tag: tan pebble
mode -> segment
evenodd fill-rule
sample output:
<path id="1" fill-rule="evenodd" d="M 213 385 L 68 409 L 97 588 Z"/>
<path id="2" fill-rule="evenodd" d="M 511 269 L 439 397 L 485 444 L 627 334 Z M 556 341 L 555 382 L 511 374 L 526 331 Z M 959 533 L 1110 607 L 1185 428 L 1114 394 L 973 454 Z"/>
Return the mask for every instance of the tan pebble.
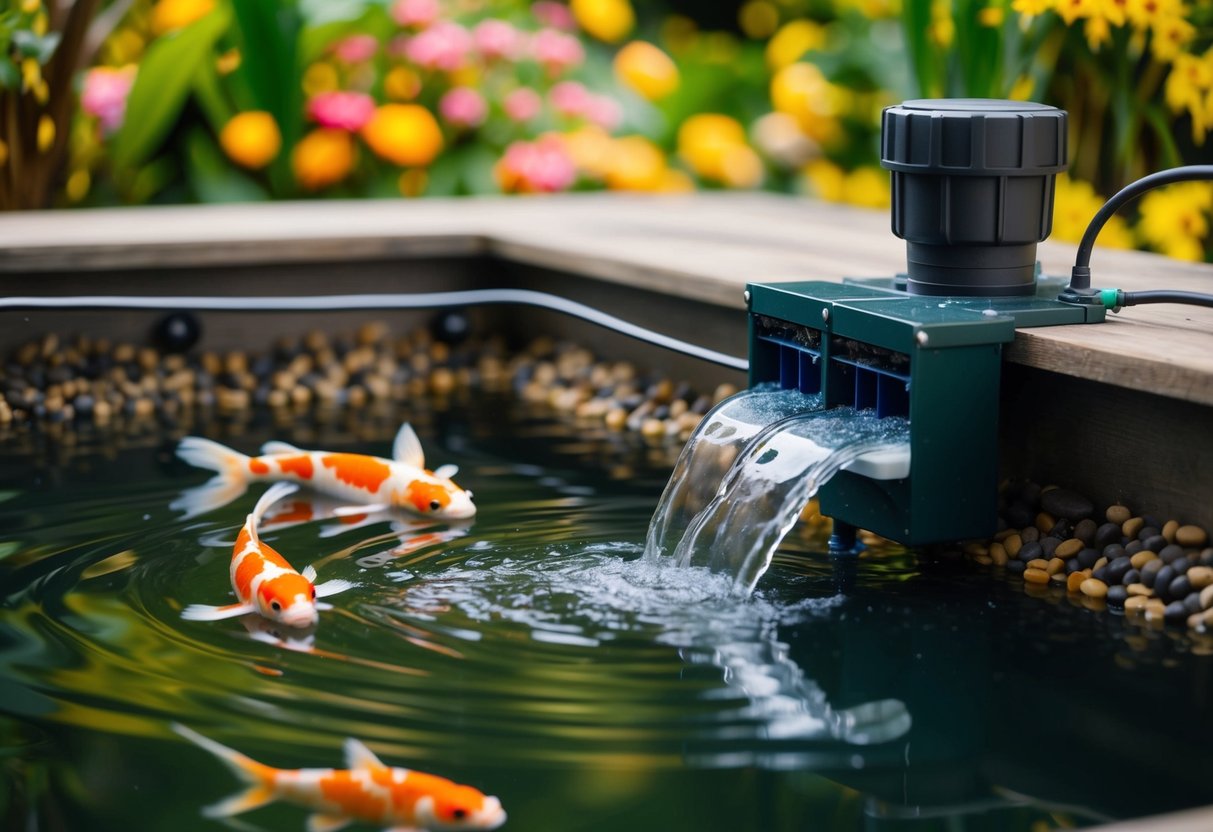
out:
<path id="1" fill-rule="evenodd" d="M 1059 586 L 1067 586 L 1068 582 L 1068 577 L 1064 571 L 1050 574 L 1050 583 Z"/>
<path id="2" fill-rule="evenodd" d="M 366 389 L 358 384 L 349 388 L 347 392 L 347 406 L 354 408 L 360 408 L 364 406 L 369 398 Z M 321 393 L 321 387 L 317 384 L 317 393 Z M 328 399 L 327 395 L 320 398 Z"/>
<path id="3" fill-rule="evenodd" d="M 1106 609 L 1106 601 L 1104 597 L 1087 595 L 1084 594 L 1079 596 L 1083 607 L 1090 610 L 1098 612 Z"/>
<path id="4" fill-rule="evenodd" d="M 1189 569 L 1187 573 L 1192 588 L 1202 590 L 1213 584 L 1213 567 L 1203 566 L 1194 566 Z"/>
<path id="5" fill-rule="evenodd" d="M 651 438 L 659 437 L 664 435 L 666 430 L 664 420 L 653 418 L 645 418 L 641 424 L 640 432 L 645 436 Z"/>
<path id="6" fill-rule="evenodd" d="M 1108 557 L 1100 557 L 1095 563 L 1092 568 L 1092 570 L 1098 569 L 1104 567 L 1108 562 Z"/>
<path id="7" fill-rule="evenodd" d="M 1145 607 L 1145 611 L 1147 618 L 1160 618 L 1164 615 L 1166 605 L 1161 599 L 1155 598 L 1149 598 L 1146 602 Z"/>
<path id="8" fill-rule="evenodd" d="M 1166 522 L 1163 526 L 1161 533 L 1169 544 L 1175 542 L 1175 534 L 1179 526 L 1178 521 L 1172 519 Z"/>
<path id="9" fill-rule="evenodd" d="M 447 368 L 441 367 L 434 370 L 430 378 L 430 385 L 431 389 L 435 394 L 442 395 L 449 395 L 456 387 L 454 374 Z"/>
<path id="10" fill-rule="evenodd" d="M 1131 539 L 1136 538 L 1138 534 L 1144 526 L 1144 519 L 1141 517 L 1133 517 L 1122 523 L 1122 531 L 1123 535 Z"/>
<path id="11" fill-rule="evenodd" d="M 1199 617 L 1198 626 L 1208 627 L 1213 624 L 1213 609 L 1207 609 L 1194 615 L 1193 617 Z"/>
<path id="12" fill-rule="evenodd" d="M 621 408 L 616 407 L 607 411 L 605 418 L 605 423 L 607 427 L 613 430 L 622 430 L 626 424 L 627 418 L 627 412 Z"/>
<path id="13" fill-rule="evenodd" d="M 1142 583 L 1132 583 L 1127 586 L 1126 590 L 1129 596 L 1150 597 L 1154 596 L 1154 590 Z"/>
<path id="14" fill-rule="evenodd" d="M 1035 526 L 1043 535 L 1053 529 L 1057 522 L 1055 518 L 1050 514 L 1042 511 L 1036 517 L 1035 522 Z"/>
<path id="15" fill-rule="evenodd" d="M 1014 534 L 1016 534 L 1016 530 L 1012 528 L 1007 528 L 995 533 L 993 540 L 997 542 L 1002 543 L 1009 537 Z"/>
<path id="16" fill-rule="evenodd" d="M 1093 578 L 1088 578 L 1081 582 L 1080 586 L 1080 590 L 1084 595 L 1096 598 L 1103 598 L 1107 595 L 1108 587 L 1104 582 Z"/>
<path id="17" fill-rule="evenodd" d="M 1149 550 L 1143 550 L 1132 555 L 1130 559 L 1133 569 L 1141 569 L 1147 563 L 1158 558 L 1157 554 Z"/>
<path id="18" fill-rule="evenodd" d="M 683 415 L 688 411 L 689 407 L 688 403 L 683 399 L 676 399 L 669 405 L 669 417 L 672 419 L 677 419 Z"/>
<path id="19" fill-rule="evenodd" d="M 138 418 L 147 418 L 153 415 L 155 411 L 154 403 L 150 399 L 140 398 L 135 401 L 134 406 L 134 415 Z"/>
<path id="20" fill-rule="evenodd" d="M 1013 533 L 1004 540 L 1003 544 L 1009 557 L 1013 558 L 1017 557 L 1020 550 L 1023 544 L 1021 536 L 1017 533 Z"/>
<path id="21" fill-rule="evenodd" d="M 1069 574 L 1067 577 L 1067 590 L 1070 592 L 1075 593 L 1080 591 L 1080 586 L 1087 577 L 1080 571 Z"/>
<path id="22" fill-rule="evenodd" d="M 112 414 L 112 409 L 109 403 L 103 400 L 99 400 L 94 404 L 93 417 L 96 422 L 104 422 L 108 421 Z"/>
<path id="23" fill-rule="evenodd" d="M 987 555 L 989 550 L 985 545 L 977 542 L 971 542 L 964 545 L 964 553 L 971 555 Z"/>
<path id="24" fill-rule="evenodd" d="M 1064 559 L 1072 557 L 1080 552 L 1084 546 L 1083 541 L 1077 538 L 1071 538 L 1058 545 L 1054 552 L 1055 557 Z"/>
<path id="25" fill-rule="evenodd" d="M 1050 576 L 1048 572 L 1040 568 L 1029 567 L 1025 569 L 1023 576 L 1025 581 L 1036 584 L 1046 584 L 1050 581 Z"/>
<path id="26" fill-rule="evenodd" d="M 995 542 L 990 545 L 989 550 L 990 557 L 994 564 L 1000 566 L 1004 566 L 1008 560 L 1008 555 L 1005 548 L 1001 543 Z"/>
<path id="27" fill-rule="evenodd" d="M 988 566 L 994 563 L 993 559 L 987 555 L 975 555 L 972 559 L 977 563 L 984 566 Z"/>
<path id="28" fill-rule="evenodd" d="M 279 389 L 275 389 L 270 391 L 267 397 L 267 402 L 268 406 L 274 409 L 278 409 L 286 406 L 289 402 L 289 395 L 285 390 Z"/>
<path id="29" fill-rule="evenodd" d="M 718 403 L 724 399 L 737 393 L 737 389 L 733 384 L 723 383 L 716 388 L 713 394 L 713 403 Z"/>
<path id="30" fill-rule="evenodd" d="M 312 392 L 306 387 L 301 385 L 293 388 L 290 393 L 292 403 L 297 406 L 302 407 L 306 406 L 311 402 L 312 396 Z"/>
<path id="31" fill-rule="evenodd" d="M 1122 525 L 1132 517 L 1131 511 L 1126 507 L 1118 504 L 1107 508 L 1105 515 L 1108 522 L 1116 523 L 1118 525 Z"/>
<path id="32" fill-rule="evenodd" d="M 1137 613 L 1144 612 L 1146 606 L 1149 600 L 1146 596 L 1138 595 L 1131 595 L 1126 600 L 1124 606 L 1125 611 L 1129 613 Z"/>
<path id="33" fill-rule="evenodd" d="M 1065 562 L 1062 558 L 1054 557 L 1048 561 L 1046 570 L 1051 575 L 1055 575 L 1061 572 L 1065 569 Z"/>
<path id="34" fill-rule="evenodd" d="M 1201 607 L 1206 610 L 1213 607 L 1213 586 L 1208 586 L 1201 590 L 1199 597 Z"/>
<path id="35" fill-rule="evenodd" d="M 1202 527 L 1194 525 L 1179 526 L 1175 534 L 1175 542 L 1182 546 L 1189 547 L 1201 547 L 1205 545 L 1208 540 L 1208 536 L 1206 532 Z"/>
<path id="36" fill-rule="evenodd" d="M 1048 563 L 1047 559 L 1040 558 L 1036 558 L 1027 563 L 1027 568 L 1031 568 L 1043 570 L 1046 570 Z"/>

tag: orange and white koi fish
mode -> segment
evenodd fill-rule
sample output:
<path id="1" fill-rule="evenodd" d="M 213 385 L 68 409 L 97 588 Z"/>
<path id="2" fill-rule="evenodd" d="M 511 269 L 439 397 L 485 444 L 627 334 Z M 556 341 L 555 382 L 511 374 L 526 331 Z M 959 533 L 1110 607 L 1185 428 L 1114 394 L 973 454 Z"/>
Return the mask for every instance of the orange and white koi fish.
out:
<path id="1" fill-rule="evenodd" d="M 249 457 L 213 441 L 197 437 L 186 437 L 179 443 L 177 455 L 192 465 L 217 471 L 218 475 L 203 485 L 189 491 L 171 505 L 174 510 L 184 510 L 187 518 L 217 508 L 240 496 L 251 482 L 266 480 L 293 481 L 366 508 L 400 507 L 422 515 L 443 519 L 464 519 L 472 517 L 476 511 L 471 492 L 460 488 L 450 478 L 458 471 L 457 466 L 447 465 L 432 471 L 425 468 L 424 452 L 414 430 L 406 423 L 400 429 L 394 441 L 392 460 L 367 455 L 303 450 L 283 442 L 271 441 L 262 446 L 260 455 Z"/>
<path id="2" fill-rule="evenodd" d="M 433 775 L 385 765 L 363 743 L 351 738 L 345 741 L 344 750 L 348 769 L 278 769 L 258 762 L 175 722 L 172 727 L 176 733 L 218 756 L 249 788 L 202 810 L 206 817 L 223 818 L 242 813 L 279 800 L 302 806 L 313 811 L 307 822 L 307 832 L 335 832 L 353 821 L 385 826 L 385 832 L 457 832 L 461 830 L 492 830 L 502 825 L 507 818 L 499 800 L 470 787 Z"/>
<path id="3" fill-rule="evenodd" d="M 300 574 L 272 547 L 260 541 L 256 527 L 269 506 L 279 499 L 298 490 L 298 486 L 290 483 L 278 483 L 266 491 L 247 518 L 236 540 L 230 567 L 231 582 L 237 596 L 237 603 L 222 606 L 190 605 L 181 612 L 186 620 L 214 621 L 255 612 L 267 618 L 292 627 L 310 627 L 318 622 L 318 611 L 332 608 L 316 599 L 337 593 L 354 586 L 349 581 L 331 580 L 315 586 L 315 569 L 309 566 Z"/>

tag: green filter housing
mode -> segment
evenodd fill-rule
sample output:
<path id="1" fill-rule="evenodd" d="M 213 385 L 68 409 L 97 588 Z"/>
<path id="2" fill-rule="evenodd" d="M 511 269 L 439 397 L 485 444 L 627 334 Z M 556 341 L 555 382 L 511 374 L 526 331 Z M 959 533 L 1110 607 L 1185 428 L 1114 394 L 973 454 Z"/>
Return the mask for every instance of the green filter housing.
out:
<path id="1" fill-rule="evenodd" d="M 911 427 L 910 475 L 901 480 L 876 480 L 848 472 L 839 473 L 819 493 L 823 514 L 911 546 L 987 536 L 996 530 L 999 392 L 1002 345 L 1013 340 L 1017 327 L 1102 321 L 1104 310 L 1061 303 L 1041 295 L 1056 297 L 1056 289 L 1042 284 L 1039 295 L 1024 297 L 947 297 L 906 294 L 894 278 L 844 283 L 811 282 L 749 283 L 746 294 L 750 315 L 750 384 L 773 382 L 809 393 L 823 392 L 826 408 L 849 406 L 887 416 L 908 416 Z"/>

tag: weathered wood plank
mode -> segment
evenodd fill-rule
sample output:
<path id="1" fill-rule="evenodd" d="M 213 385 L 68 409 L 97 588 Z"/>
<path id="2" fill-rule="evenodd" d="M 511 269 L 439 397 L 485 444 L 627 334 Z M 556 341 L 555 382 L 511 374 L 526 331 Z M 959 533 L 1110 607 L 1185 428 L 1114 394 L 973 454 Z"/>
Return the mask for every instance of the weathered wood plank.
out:
<path id="1" fill-rule="evenodd" d="M 595 194 L 544 198 L 306 203 L 123 209 L 7 215 L 0 218 L 0 292 L 54 292 L 53 286 L 22 279 L 39 273 L 292 262 L 326 262 L 491 255 L 513 262 L 567 272 L 741 309 L 741 288 L 747 280 L 825 280 L 890 274 L 904 268 L 904 243 L 890 234 L 888 214 L 765 194 L 704 194 L 685 197 Z M 1023 329 L 1006 353 L 1010 361 L 1072 376 L 1213 406 L 1213 309 L 1159 305 L 1131 308 L 1103 325 Z M 1135 289 L 1166 288 L 1213 292 L 1213 266 L 1183 263 L 1148 254 L 1097 250 L 1093 262 L 1096 285 Z M 1039 249 L 1047 273 L 1067 274 L 1075 246 L 1048 242 Z"/>

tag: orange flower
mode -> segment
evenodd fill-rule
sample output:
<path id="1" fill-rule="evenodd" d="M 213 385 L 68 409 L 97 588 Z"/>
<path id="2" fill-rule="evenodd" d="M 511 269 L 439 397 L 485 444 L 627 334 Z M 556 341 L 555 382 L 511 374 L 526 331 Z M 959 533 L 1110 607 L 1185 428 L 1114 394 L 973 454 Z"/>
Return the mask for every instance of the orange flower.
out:
<path id="1" fill-rule="evenodd" d="M 292 155 L 292 167 L 297 180 L 306 190 L 318 190 L 340 182 L 349 174 L 353 167 L 355 156 L 355 149 L 352 137 L 348 132 L 339 129 L 321 128 L 313 131 L 298 142 Z"/>
<path id="2" fill-rule="evenodd" d="M 219 138 L 222 148 L 231 159 L 244 167 L 251 169 L 261 169 L 273 160 L 281 148 L 281 136 L 277 124 L 268 112 L 260 111 L 250 111 L 241 113 L 230 119 L 221 132 Z"/>
<path id="3" fill-rule="evenodd" d="M 160 0 L 153 8 L 151 15 L 151 26 L 154 32 L 159 35 L 182 29 L 212 11 L 215 5 L 214 0 Z"/>
<path id="4" fill-rule="evenodd" d="M 438 125 L 432 114 L 422 106 L 413 104 L 386 104 L 377 108 L 373 117 L 362 129 L 361 133 L 368 146 L 381 158 L 403 167 L 428 165 L 443 150 L 443 137 Z"/>

